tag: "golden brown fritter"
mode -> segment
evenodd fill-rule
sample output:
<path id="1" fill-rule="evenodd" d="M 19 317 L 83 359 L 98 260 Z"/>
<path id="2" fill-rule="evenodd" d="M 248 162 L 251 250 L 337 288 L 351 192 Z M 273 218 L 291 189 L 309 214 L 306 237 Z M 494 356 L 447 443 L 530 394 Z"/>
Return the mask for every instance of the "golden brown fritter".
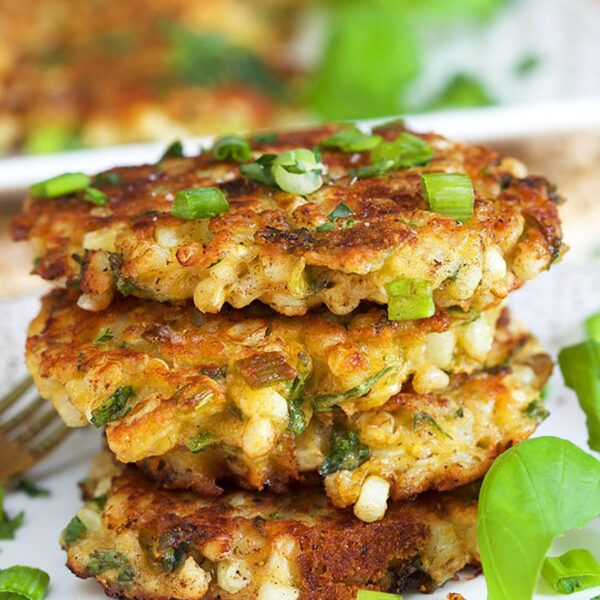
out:
<path id="1" fill-rule="evenodd" d="M 347 314 L 365 300 L 388 304 L 387 284 L 400 278 L 423 279 L 432 284 L 436 306 L 481 309 L 491 305 L 549 266 L 562 252 L 556 190 L 542 177 L 522 177 L 523 166 L 484 148 L 454 143 L 433 134 L 420 135 L 436 152 L 429 165 L 392 170 L 385 176 L 357 179 L 349 171 L 369 163 L 369 153 L 322 152 L 327 173 L 323 187 L 306 197 L 291 195 L 241 177 L 238 162 L 215 160 L 211 152 L 192 158 L 174 158 L 157 165 L 115 169 L 123 183 L 99 185 L 109 197 L 107 205 L 97 207 L 73 195 L 54 199 L 27 199 L 24 213 L 14 220 L 12 230 L 15 240 L 30 239 L 37 256 L 36 271 L 47 280 L 81 289 L 80 306 L 99 311 L 109 304 L 115 291 L 161 301 L 175 301 L 192 297 L 202 312 L 217 312 L 227 302 L 239 309 L 258 299 L 285 315 L 300 315 L 323 302 L 335 314 Z M 474 216 L 465 224 L 430 210 L 421 192 L 420 174 L 426 172 L 468 173 L 476 190 Z M 215 186 L 225 194 L 231 210 L 209 219 L 183 220 L 170 214 L 174 196 L 184 188 Z M 284 133 L 274 141 L 253 144 L 254 157 L 295 148 L 311 148 L 337 130 L 332 125 L 316 129 Z M 395 140 L 404 128 L 396 123 L 377 130 L 387 140 Z M 352 219 L 339 219 L 332 225 L 330 217 L 342 202 L 353 212 Z"/>
<path id="2" fill-rule="evenodd" d="M 189 0 L 98 0 L 75 4 L 70 0 L 22 0 L 18 2 L 3 1 L 0 10 L 0 153 L 20 148 L 32 151 L 68 149 L 74 145 L 99 145 L 229 131 L 271 125 L 284 117 L 280 102 L 282 89 L 290 79 L 287 48 L 297 0 L 274 2 L 266 0 L 212 0 L 208 3 Z"/>
<path id="3" fill-rule="evenodd" d="M 538 422 L 538 414 L 527 415 L 550 371 L 550 361 L 531 336 L 510 325 L 506 314 L 495 331 L 497 309 L 461 318 L 441 312 L 428 320 L 389 322 L 383 308 L 366 308 L 349 316 L 337 317 L 323 311 L 298 318 L 284 318 L 261 306 L 204 316 L 191 305 L 173 306 L 129 298 L 116 301 L 99 314 L 81 310 L 62 291 L 56 291 L 44 298 L 42 311 L 30 326 L 26 359 L 42 396 L 51 399 L 67 423 L 106 425 L 107 445 L 121 462 L 138 462 L 145 471 L 168 487 L 189 487 L 202 494 L 219 495 L 223 480 L 232 479 L 242 487 L 285 491 L 290 482 L 320 470 L 333 502 L 342 507 L 359 502 L 363 486 L 375 475 L 391 485 L 390 496 L 399 500 L 429 489 L 457 487 L 482 475 L 496 455 L 511 444 L 531 434 Z M 387 492 L 379 506 L 384 512 Z M 476 372 L 484 362 L 490 369 Z"/>
<path id="4" fill-rule="evenodd" d="M 393 504 L 383 520 L 370 524 L 362 523 L 347 510 L 335 509 L 318 488 L 304 488 L 283 496 L 242 492 L 230 493 L 216 500 L 206 499 L 192 493 L 158 490 L 130 468 L 96 483 L 95 493 L 107 496 L 86 503 L 62 535 L 62 543 L 67 551 L 69 568 L 80 577 L 96 577 L 109 595 L 130 600 L 282 600 L 354 600 L 358 589 L 367 589 L 398 592 L 408 587 L 429 591 L 445 582 L 466 564 L 480 564 L 476 536 L 476 489 L 466 489 L 456 493 L 425 495 L 412 502 Z"/>

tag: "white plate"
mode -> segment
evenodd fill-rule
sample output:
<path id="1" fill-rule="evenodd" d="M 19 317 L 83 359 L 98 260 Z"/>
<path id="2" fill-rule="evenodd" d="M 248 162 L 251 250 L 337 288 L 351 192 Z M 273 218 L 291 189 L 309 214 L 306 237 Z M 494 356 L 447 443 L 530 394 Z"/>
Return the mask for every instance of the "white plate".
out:
<path id="1" fill-rule="evenodd" d="M 86 474 L 90 461 L 99 449 L 100 437 L 97 431 L 87 428 L 75 432 L 54 454 L 32 471 L 29 477 L 52 491 L 51 498 L 30 499 L 21 493 L 10 494 L 6 499 L 6 509 L 10 515 L 24 508 L 26 513 L 24 526 L 18 530 L 16 541 L 0 541 L 0 569 L 15 564 L 24 564 L 42 568 L 50 574 L 52 582 L 48 600 L 99 600 L 105 596 L 95 581 L 78 581 L 64 566 L 65 555 L 58 545 L 59 533 L 81 505 L 76 485 Z M 562 264 L 553 268 L 511 296 L 512 311 L 530 327 L 553 354 L 561 347 L 582 339 L 582 318 L 600 309 L 600 263 L 584 267 Z M 8 389 L 25 371 L 21 355 L 26 325 L 37 309 L 37 299 L 28 297 L 0 303 L 0 323 L 3 345 L 0 373 L 4 388 Z M 587 450 L 587 435 L 583 416 L 572 392 L 564 388 L 559 374 L 555 373 L 551 383 L 548 404 L 552 416 L 539 428 L 539 434 L 560 436 L 571 440 Z M 572 532 L 555 544 L 553 552 L 560 553 L 570 548 L 587 547 L 600 559 L 600 519 L 583 530 Z M 433 600 L 444 600 L 448 592 L 459 592 L 469 600 L 483 600 L 485 596 L 485 583 L 482 576 L 473 580 L 451 582 L 429 597 Z M 540 582 L 535 600 L 556 596 L 544 583 Z M 587 600 L 595 594 L 582 592 L 569 597 L 575 600 Z M 422 598 L 419 594 L 404 594 L 404 600 Z"/>

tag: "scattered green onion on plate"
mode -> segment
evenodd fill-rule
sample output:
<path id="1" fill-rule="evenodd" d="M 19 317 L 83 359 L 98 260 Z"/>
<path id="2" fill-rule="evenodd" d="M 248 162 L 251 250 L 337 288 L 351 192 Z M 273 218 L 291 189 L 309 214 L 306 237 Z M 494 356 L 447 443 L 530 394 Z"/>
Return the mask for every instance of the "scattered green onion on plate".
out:
<path id="1" fill-rule="evenodd" d="M 192 220 L 204 218 L 210 218 L 229 211 L 229 205 L 223 193 L 220 189 L 213 187 L 201 187 L 182 190 L 177 193 L 171 209 L 171 214 L 178 218 L 186 220 Z"/>
<path id="2" fill-rule="evenodd" d="M 45 596 L 50 580 L 48 574 L 41 570 L 36 568 L 25 566 L 13 566 L 0 571 L 0 597 L 5 597 L 9 600 L 25 599 L 30 600 L 40 600 Z"/>
<path id="3" fill-rule="evenodd" d="M 249 161 L 252 157 L 252 154 L 249 142 L 241 137 L 233 135 L 229 135 L 219 138 L 215 143 L 213 149 L 213 156 L 218 160 L 225 160 L 229 158 L 241 163 Z"/>
<path id="4" fill-rule="evenodd" d="M 420 176 L 423 196 L 432 211 L 451 217 L 463 223 L 469 221 L 473 215 L 474 195 L 471 179 L 465 174 L 431 173 L 425 173 Z"/>
<path id="5" fill-rule="evenodd" d="M 90 178 L 83 173 L 79 172 L 73 173 L 65 173 L 45 180 L 31 185 L 29 189 L 32 195 L 36 198 L 53 198 L 87 189 L 90 184 Z"/>
<path id="6" fill-rule="evenodd" d="M 283 152 L 274 161 L 271 168 L 272 175 L 276 183 L 282 190 L 291 194 L 302 195 L 306 195 L 312 193 L 321 187 L 323 183 L 320 167 L 313 152 L 303 148 Z"/>
<path id="7" fill-rule="evenodd" d="M 563 594 L 569 594 L 593 587 L 600 586 L 600 565 L 587 549 L 575 549 L 557 557 L 546 557 L 542 567 L 541 574 L 554 591 Z"/>

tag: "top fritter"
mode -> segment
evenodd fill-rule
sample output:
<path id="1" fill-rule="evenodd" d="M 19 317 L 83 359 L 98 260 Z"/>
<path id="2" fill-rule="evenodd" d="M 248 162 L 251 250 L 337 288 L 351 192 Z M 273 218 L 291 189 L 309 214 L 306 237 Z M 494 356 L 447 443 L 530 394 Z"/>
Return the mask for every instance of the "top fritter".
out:
<path id="1" fill-rule="evenodd" d="M 239 309 L 258 299 L 285 315 L 300 315 L 323 302 L 335 314 L 349 313 L 364 299 L 387 305 L 391 319 L 429 317 L 439 307 L 460 306 L 463 310 L 487 308 L 548 267 L 564 250 L 557 206 L 561 199 L 545 178 L 527 176 L 521 163 L 478 146 L 465 146 L 432 134 L 415 136 L 397 122 L 365 134 L 353 128 L 326 126 L 309 130 L 242 138 L 228 136 L 198 157 L 184 158 L 176 145 L 155 165 L 113 169 L 90 180 L 82 174 L 69 174 L 32 186 L 32 195 L 12 225 L 14 240 L 29 239 L 36 250 L 35 272 L 57 284 L 81 289 L 80 307 L 99 311 L 109 304 L 115 291 L 160 301 L 174 301 L 192 297 L 202 312 L 217 312 L 226 301 Z"/>

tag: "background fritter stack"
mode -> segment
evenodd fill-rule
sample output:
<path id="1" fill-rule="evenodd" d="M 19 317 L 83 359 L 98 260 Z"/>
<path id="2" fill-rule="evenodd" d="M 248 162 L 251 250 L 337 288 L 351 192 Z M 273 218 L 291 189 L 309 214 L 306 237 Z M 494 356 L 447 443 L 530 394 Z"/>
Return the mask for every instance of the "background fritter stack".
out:
<path id="1" fill-rule="evenodd" d="M 106 451 L 96 462 L 84 490 L 88 501 L 62 533 L 70 568 L 81 577 L 96 576 L 108 593 L 126 598 L 352 599 L 360 588 L 395 592 L 413 586 L 426 590 L 442 584 L 465 565 L 479 562 L 475 532 L 477 483 L 499 453 L 530 435 L 546 414 L 540 395 L 553 365 L 535 339 L 509 316 L 503 299 L 563 255 L 556 191 L 544 178 L 527 177 L 522 164 L 483 148 L 459 145 L 432 134 L 415 136 L 397 122 L 370 132 L 334 127 L 217 141 L 212 150 L 187 159 L 174 150 L 155 165 L 114 169 L 93 179 L 72 175 L 34 186 L 23 213 L 13 224 L 13 236 L 30 240 L 37 252 L 36 272 L 66 288 L 48 293 L 28 333 L 27 363 L 43 396 L 51 399 L 67 424 L 105 427 Z"/>

